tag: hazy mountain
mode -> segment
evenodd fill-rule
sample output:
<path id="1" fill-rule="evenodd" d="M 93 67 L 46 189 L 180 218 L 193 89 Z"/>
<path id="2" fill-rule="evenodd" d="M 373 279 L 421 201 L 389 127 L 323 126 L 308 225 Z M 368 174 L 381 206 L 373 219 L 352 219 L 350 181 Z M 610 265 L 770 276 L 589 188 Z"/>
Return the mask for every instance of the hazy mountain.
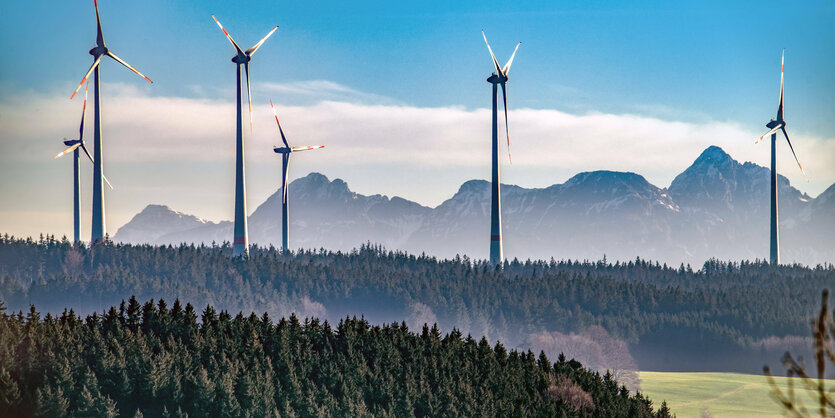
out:
<path id="1" fill-rule="evenodd" d="M 212 227 L 217 225 L 212 222 L 204 220 L 194 216 L 175 211 L 163 205 L 150 204 L 117 231 L 118 240 L 123 242 L 146 243 L 158 242 L 164 236 L 171 234 L 178 234 L 203 227 Z"/>
<path id="2" fill-rule="evenodd" d="M 610 257 L 633 258 L 638 255 L 655 254 L 655 242 L 667 242 L 669 233 L 668 218 L 679 209 L 665 192 L 647 182 L 642 176 L 632 173 L 599 171 L 578 174 L 563 184 L 541 189 L 526 189 L 516 186 L 502 185 L 503 237 L 506 258 L 599 258 L 606 254 Z M 487 258 L 488 252 L 490 204 L 490 183 L 485 181 L 469 181 L 463 185 L 453 197 L 434 209 L 421 228 L 409 241 L 407 249 L 414 251 L 425 248 L 444 257 L 466 252 L 470 257 Z"/>
<path id="3" fill-rule="evenodd" d="M 380 243 L 389 248 L 400 248 L 405 238 L 409 236 L 420 226 L 423 219 L 432 209 L 398 197 L 389 198 L 382 195 L 365 196 L 352 192 L 341 178 L 329 181 L 327 177 L 318 173 L 312 173 L 307 176 L 293 181 L 288 188 L 290 198 L 291 226 L 290 242 L 293 248 L 307 248 L 352 249 L 366 242 Z M 278 247 L 281 243 L 281 217 L 282 194 L 280 189 L 264 202 L 249 218 L 250 241 L 258 243 L 272 243 Z"/>
<path id="4" fill-rule="evenodd" d="M 504 251 L 507 258 L 600 259 L 604 254 L 610 259 L 633 259 L 637 256 L 674 264 L 687 263 L 698 265 L 710 257 L 725 259 L 750 259 L 768 257 L 769 169 L 750 163 L 739 164 L 719 147 L 708 147 L 666 190 L 653 185 L 639 174 L 607 171 L 583 172 L 563 183 L 540 189 L 527 189 L 512 185 L 502 185 Z M 347 250 L 369 241 L 391 248 L 448 257 L 460 254 L 480 259 L 488 257 L 490 196 L 490 183 L 479 179 L 465 182 L 454 196 L 433 209 L 398 197 L 366 196 L 352 192 L 344 181 L 314 173 L 291 182 L 291 247 Z M 830 237 L 835 227 L 835 184 L 815 199 L 793 188 L 785 177 L 779 176 L 782 261 L 812 264 L 835 261 L 835 241 Z M 220 243 L 231 239 L 232 222 L 211 223 L 152 204 L 117 232 L 113 239 L 122 242 L 164 244 L 186 242 Z M 281 189 L 257 208 L 248 220 L 251 243 L 280 245 Z"/>
<path id="5" fill-rule="evenodd" d="M 683 209 L 681 218 L 677 220 L 677 241 L 686 243 L 688 250 L 696 260 L 712 256 L 726 258 L 767 258 L 769 250 L 770 184 L 770 169 L 749 162 L 739 163 L 718 147 L 713 146 L 706 149 L 689 168 L 675 178 L 669 188 L 669 193 Z M 781 258 L 783 262 L 798 261 L 806 263 L 830 262 L 835 261 L 835 257 L 825 257 L 812 255 L 818 251 L 806 245 L 796 246 L 807 232 L 797 228 L 799 217 L 810 210 L 810 203 L 815 200 L 791 186 L 789 180 L 778 174 L 778 193 L 780 224 Z M 829 254 L 834 254 L 835 240 L 827 239 L 820 243 L 829 247 Z M 831 229 L 810 232 L 814 234 L 828 236 Z M 827 206 L 832 210 L 835 206 L 831 203 Z"/>
<path id="6" fill-rule="evenodd" d="M 290 197 L 291 229 L 290 239 L 293 248 L 353 249 L 367 242 L 383 244 L 388 248 L 402 248 L 403 241 L 421 226 L 425 217 L 432 209 L 398 197 L 390 198 L 381 195 L 365 196 L 352 192 L 344 181 L 337 179 L 330 181 L 324 175 L 312 173 L 307 176 L 293 181 L 288 188 Z M 233 222 L 226 221 L 216 224 L 191 222 L 181 219 L 183 215 L 164 206 L 150 205 L 117 232 L 113 239 L 122 242 L 159 244 L 177 244 L 183 242 L 221 243 L 229 240 L 233 230 Z M 248 221 L 249 238 L 252 243 L 281 246 L 281 210 L 282 194 L 280 188 L 254 211 Z M 144 216 L 147 211 L 154 216 Z"/>

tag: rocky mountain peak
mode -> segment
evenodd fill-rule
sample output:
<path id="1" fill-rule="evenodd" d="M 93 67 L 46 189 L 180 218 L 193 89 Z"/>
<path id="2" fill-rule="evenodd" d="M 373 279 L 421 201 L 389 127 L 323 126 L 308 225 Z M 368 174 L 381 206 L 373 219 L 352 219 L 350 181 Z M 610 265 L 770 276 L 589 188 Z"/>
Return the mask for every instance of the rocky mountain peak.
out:
<path id="1" fill-rule="evenodd" d="M 502 184 L 503 240 L 507 257 L 591 259 L 606 254 L 613 259 L 633 259 L 638 256 L 676 264 L 684 262 L 699 264 L 709 257 L 720 256 L 729 260 L 766 256 L 770 169 L 748 162 L 740 164 L 718 146 L 706 148 L 684 172 L 677 176 L 668 190 L 658 188 L 636 173 L 603 170 L 580 173 L 565 182 L 537 190 Z M 402 198 L 353 193 L 344 181 L 313 172 L 292 182 L 289 188 L 291 204 L 291 248 L 323 248 L 346 251 L 371 241 L 390 248 L 450 257 L 460 253 L 479 259 L 487 256 L 491 205 L 489 180 L 471 180 L 462 184 L 454 196 L 432 209 Z M 807 263 L 835 260 L 835 248 L 830 237 L 835 225 L 835 185 L 814 199 L 797 191 L 781 175 L 779 185 L 781 235 L 786 259 Z M 157 205 L 149 205 L 113 236 L 116 241 L 138 243 L 223 242 L 231 237 L 232 222 L 216 224 Z M 280 187 L 249 217 L 250 242 L 264 245 L 281 243 L 281 191 Z"/>
<path id="2" fill-rule="evenodd" d="M 563 186 L 564 189 L 571 188 L 586 188 L 592 190 L 621 191 L 620 189 L 634 190 L 634 191 L 654 188 L 643 176 L 630 172 L 620 172 L 614 171 L 600 170 L 596 171 L 579 173 L 568 180 Z"/>
<path id="3" fill-rule="evenodd" d="M 726 163 L 733 160 L 730 155 L 726 153 L 723 149 L 717 146 L 713 145 L 705 149 L 695 161 L 694 164 L 709 164 L 718 165 Z"/>
<path id="4" fill-rule="evenodd" d="M 142 243 L 153 243 L 161 236 L 171 233 L 190 229 L 213 223 L 194 216 L 175 211 L 164 205 L 150 204 L 130 220 L 126 225 L 119 229 L 114 237 L 116 241 Z"/>

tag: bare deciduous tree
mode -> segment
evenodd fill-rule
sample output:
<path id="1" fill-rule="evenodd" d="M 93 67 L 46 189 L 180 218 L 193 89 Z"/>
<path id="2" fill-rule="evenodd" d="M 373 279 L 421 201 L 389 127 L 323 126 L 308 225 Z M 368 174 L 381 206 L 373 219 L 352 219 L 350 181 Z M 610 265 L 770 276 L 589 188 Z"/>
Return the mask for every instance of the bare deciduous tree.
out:
<path id="1" fill-rule="evenodd" d="M 768 366 L 764 366 L 764 372 L 771 387 L 771 396 L 792 416 L 812 416 L 809 411 L 797 396 L 794 387 L 796 381 L 800 382 L 801 388 L 814 392 L 817 396 L 819 413 L 821 417 L 829 416 L 829 410 L 835 411 L 835 399 L 827 391 L 825 385 L 825 371 L 827 360 L 835 365 L 835 348 L 832 343 L 835 338 L 835 321 L 829 311 L 828 304 L 829 295 L 828 290 L 823 290 L 822 295 L 821 309 L 817 318 L 812 321 L 812 331 L 814 344 L 817 378 L 813 378 L 807 371 L 801 357 L 796 359 L 787 351 L 780 360 L 787 371 L 788 378 L 786 391 L 784 393 L 777 384 Z"/>
<path id="2" fill-rule="evenodd" d="M 584 391 L 582 388 L 565 376 L 560 376 L 555 378 L 552 374 L 551 378 L 551 384 L 547 390 L 548 395 L 555 399 L 560 400 L 569 405 L 578 412 L 590 412 L 594 411 L 595 407 L 593 400 L 590 394 Z"/>
<path id="3" fill-rule="evenodd" d="M 563 353 L 568 358 L 573 358 L 580 362 L 586 367 L 603 372 L 609 369 L 617 381 L 633 391 L 640 391 L 640 382 L 637 371 L 637 364 L 631 355 L 626 342 L 612 337 L 602 326 L 594 325 L 579 334 L 572 333 L 566 334 L 558 332 L 544 332 L 528 336 L 527 343 L 535 351 L 544 351 L 549 357 L 554 358 Z"/>

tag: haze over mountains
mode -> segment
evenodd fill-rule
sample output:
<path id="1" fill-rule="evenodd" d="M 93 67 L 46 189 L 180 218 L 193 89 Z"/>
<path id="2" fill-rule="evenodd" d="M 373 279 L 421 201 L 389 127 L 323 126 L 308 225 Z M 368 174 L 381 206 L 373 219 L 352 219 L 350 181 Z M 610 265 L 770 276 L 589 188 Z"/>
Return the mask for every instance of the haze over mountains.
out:
<path id="1" fill-rule="evenodd" d="M 714 145 L 704 150 L 691 166 L 676 177 L 668 188 L 658 188 L 636 173 L 601 171 L 579 173 L 564 183 L 540 189 L 528 189 L 512 185 L 502 185 L 502 206 L 504 250 L 507 259 L 594 259 L 625 260 L 639 257 L 676 265 L 683 263 L 699 266 L 712 256 L 727 261 L 768 257 L 769 169 L 749 162 L 742 164 Z M 452 258 L 458 254 L 480 259 L 488 257 L 490 196 L 487 180 L 466 181 L 454 196 L 433 209 L 402 198 L 379 195 L 367 196 L 352 192 L 344 181 L 313 173 L 292 182 L 289 189 L 291 214 L 290 247 L 348 250 L 370 241 L 389 248 Z M 779 176 L 781 261 L 813 265 L 835 261 L 835 183 L 815 199 L 793 188 L 786 177 Z M 232 239 L 232 222 L 213 223 L 157 205 L 149 205 L 115 233 L 114 241 L 139 244 L 220 243 Z M 281 192 L 280 188 L 249 216 L 250 243 L 281 245 Z"/>

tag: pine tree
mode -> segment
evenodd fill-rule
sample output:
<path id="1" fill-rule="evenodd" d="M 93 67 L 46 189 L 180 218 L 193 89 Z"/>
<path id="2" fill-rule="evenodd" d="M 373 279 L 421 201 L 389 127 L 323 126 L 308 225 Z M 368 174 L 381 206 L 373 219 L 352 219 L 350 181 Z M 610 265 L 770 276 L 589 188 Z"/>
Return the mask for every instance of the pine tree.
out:
<path id="1" fill-rule="evenodd" d="M 142 307 L 137 300 L 135 296 L 131 296 L 127 307 L 126 316 L 126 324 L 128 328 L 132 331 L 137 332 L 140 322 L 140 316 Z"/>
<path id="2" fill-rule="evenodd" d="M 35 400 L 35 416 L 44 417 L 54 417 L 58 418 L 68 416 L 69 402 L 60 388 L 48 384 L 36 389 Z"/>
<path id="3" fill-rule="evenodd" d="M 0 416 L 12 417 L 18 415 L 18 406 L 21 404 L 22 400 L 21 394 L 17 382 L 12 377 L 10 373 L 4 368 L 0 367 Z"/>
<path id="4" fill-rule="evenodd" d="M 666 402 L 667 401 L 662 401 L 661 407 L 659 409 L 656 414 L 656 417 L 661 418 L 670 418 L 674 417 L 674 416 L 671 411 Z"/>

